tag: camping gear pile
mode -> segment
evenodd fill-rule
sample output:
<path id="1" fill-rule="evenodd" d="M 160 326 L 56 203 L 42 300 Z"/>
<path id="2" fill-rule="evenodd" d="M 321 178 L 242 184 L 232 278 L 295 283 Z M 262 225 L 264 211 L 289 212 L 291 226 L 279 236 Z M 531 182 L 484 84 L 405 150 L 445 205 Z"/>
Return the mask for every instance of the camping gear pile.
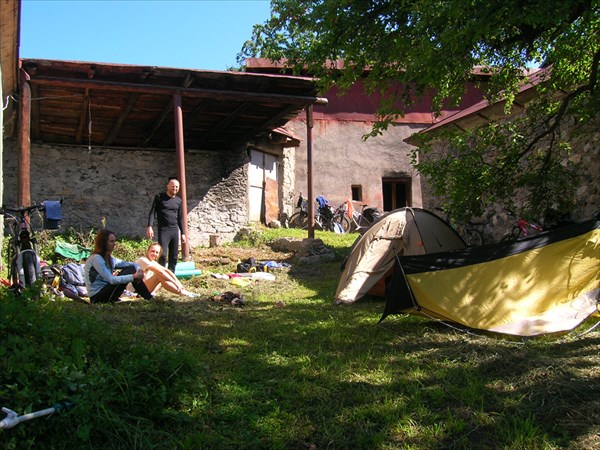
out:
<path id="1" fill-rule="evenodd" d="M 335 304 L 350 304 L 362 297 L 384 277 L 392 278 L 386 290 L 386 304 L 381 320 L 392 314 L 413 314 L 495 333 L 520 336 L 533 336 L 572 330 L 597 311 L 600 294 L 600 214 L 593 219 L 549 231 L 522 239 L 475 247 L 465 247 L 460 238 L 452 237 L 451 228 L 440 219 L 441 224 L 432 219 L 433 214 L 416 208 L 401 208 L 384 216 L 356 241 L 346 263 L 336 293 Z"/>
<path id="2" fill-rule="evenodd" d="M 241 307 L 245 307 L 246 301 L 240 293 L 236 293 L 231 291 L 227 291 L 220 294 L 216 294 L 211 297 L 210 296 L 210 300 L 229 304 L 233 306 Z"/>

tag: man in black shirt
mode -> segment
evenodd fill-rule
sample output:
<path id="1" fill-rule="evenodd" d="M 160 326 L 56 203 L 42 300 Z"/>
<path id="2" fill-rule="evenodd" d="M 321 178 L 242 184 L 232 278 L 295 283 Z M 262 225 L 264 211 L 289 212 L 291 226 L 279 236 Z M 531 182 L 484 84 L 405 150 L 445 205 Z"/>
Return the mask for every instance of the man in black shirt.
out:
<path id="1" fill-rule="evenodd" d="M 170 177 L 166 187 L 166 192 L 157 194 L 154 198 L 148 219 L 147 232 L 147 236 L 150 240 L 154 238 L 153 224 L 155 216 L 157 220 L 158 240 L 163 249 L 163 253 L 159 259 L 159 263 L 165 267 L 168 255 L 168 268 L 175 273 L 179 250 L 179 236 L 181 230 L 181 239 L 182 243 L 186 243 L 186 237 L 184 233 L 182 202 L 181 198 L 177 196 L 180 186 L 179 181 L 174 177 Z"/>

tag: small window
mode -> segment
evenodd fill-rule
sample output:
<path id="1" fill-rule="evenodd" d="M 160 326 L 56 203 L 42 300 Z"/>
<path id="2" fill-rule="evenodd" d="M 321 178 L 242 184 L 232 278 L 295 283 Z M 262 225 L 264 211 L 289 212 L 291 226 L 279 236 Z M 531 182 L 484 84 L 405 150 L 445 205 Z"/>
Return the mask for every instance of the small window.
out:
<path id="1" fill-rule="evenodd" d="M 351 186 L 352 196 L 352 200 L 355 201 L 362 201 L 363 197 L 362 192 L 362 186 L 360 185 L 353 185 Z"/>

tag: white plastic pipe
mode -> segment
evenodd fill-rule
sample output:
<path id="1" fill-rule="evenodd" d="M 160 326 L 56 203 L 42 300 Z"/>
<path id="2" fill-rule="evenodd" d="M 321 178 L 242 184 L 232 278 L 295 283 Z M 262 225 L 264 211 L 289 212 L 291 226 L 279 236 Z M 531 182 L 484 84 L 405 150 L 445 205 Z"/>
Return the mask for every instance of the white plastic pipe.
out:
<path id="1" fill-rule="evenodd" d="M 0 423 L 0 429 L 12 428 L 22 422 L 54 413 L 57 408 L 53 407 L 20 416 L 15 412 L 5 407 L 2 407 L 2 411 L 7 415 Z"/>

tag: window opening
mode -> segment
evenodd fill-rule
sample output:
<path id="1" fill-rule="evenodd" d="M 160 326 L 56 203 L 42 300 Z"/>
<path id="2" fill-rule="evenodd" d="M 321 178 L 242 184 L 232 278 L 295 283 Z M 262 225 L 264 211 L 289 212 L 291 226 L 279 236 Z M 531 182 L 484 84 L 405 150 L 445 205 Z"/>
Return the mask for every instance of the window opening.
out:
<path id="1" fill-rule="evenodd" d="M 403 178 L 385 179 L 382 180 L 383 200 L 383 205 L 384 211 L 390 211 L 404 207 L 411 206 L 411 193 L 410 189 L 411 185 L 411 178 Z"/>
<path id="2" fill-rule="evenodd" d="M 353 185 L 351 186 L 352 200 L 355 201 L 362 201 L 363 196 L 362 193 L 362 186 L 360 185 Z"/>

